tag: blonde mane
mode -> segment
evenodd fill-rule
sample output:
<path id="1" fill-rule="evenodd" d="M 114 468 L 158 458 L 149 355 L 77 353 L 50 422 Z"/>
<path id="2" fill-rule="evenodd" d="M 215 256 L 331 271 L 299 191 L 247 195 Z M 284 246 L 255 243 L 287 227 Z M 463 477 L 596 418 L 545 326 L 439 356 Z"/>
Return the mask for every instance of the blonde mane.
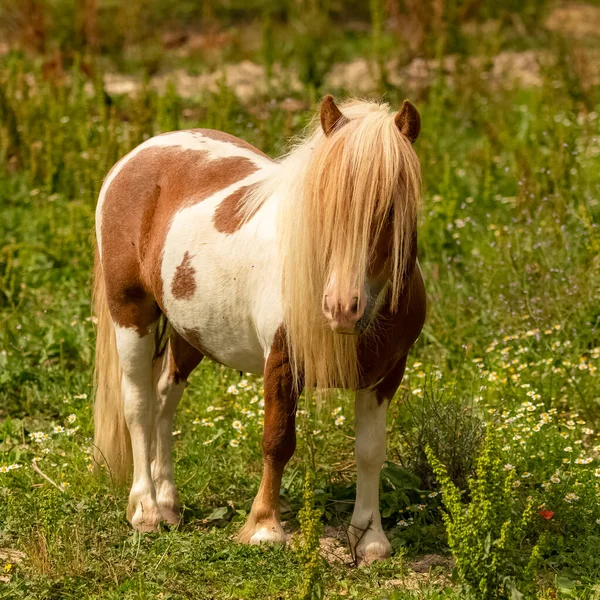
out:
<path id="1" fill-rule="evenodd" d="M 393 214 L 393 227 L 391 276 L 385 292 L 393 310 L 397 310 L 408 264 L 416 223 L 421 183 L 419 162 L 410 142 L 400 131 L 387 104 L 351 100 L 339 106 L 347 121 L 329 136 L 325 136 L 317 118 L 313 120 L 306 133 L 279 163 L 279 169 L 254 190 L 246 200 L 245 211 L 250 215 L 269 198 L 276 195 L 278 203 L 278 241 L 280 254 L 283 258 L 282 291 L 284 321 L 296 382 L 302 378 L 308 388 L 326 389 L 332 387 L 357 388 L 360 376 L 357 354 L 358 337 L 333 333 L 323 315 L 321 305 L 324 289 L 333 271 L 340 286 L 351 286 L 363 281 L 369 265 L 370 250 L 389 215 Z M 364 336 L 377 329 L 371 326 Z"/>

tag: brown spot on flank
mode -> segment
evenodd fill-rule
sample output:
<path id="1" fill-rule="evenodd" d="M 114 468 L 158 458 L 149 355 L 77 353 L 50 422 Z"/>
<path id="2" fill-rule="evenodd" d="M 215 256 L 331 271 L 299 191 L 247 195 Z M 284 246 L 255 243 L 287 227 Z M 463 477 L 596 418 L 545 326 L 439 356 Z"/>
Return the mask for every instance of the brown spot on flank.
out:
<path id="1" fill-rule="evenodd" d="M 172 284 L 172 294 L 177 299 L 188 299 L 193 296 L 196 286 L 194 277 L 195 273 L 195 270 L 191 264 L 191 257 L 188 251 L 186 251 L 181 263 L 176 269 Z"/>
<path id="2" fill-rule="evenodd" d="M 256 184 L 252 184 L 247 186 L 242 186 L 222 201 L 216 209 L 213 215 L 213 224 L 216 230 L 225 234 L 233 234 L 244 224 L 243 200 L 247 193 L 253 189 Z M 247 216 L 246 221 L 250 220 L 256 213 L 259 207 L 255 207 L 255 210 Z"/>

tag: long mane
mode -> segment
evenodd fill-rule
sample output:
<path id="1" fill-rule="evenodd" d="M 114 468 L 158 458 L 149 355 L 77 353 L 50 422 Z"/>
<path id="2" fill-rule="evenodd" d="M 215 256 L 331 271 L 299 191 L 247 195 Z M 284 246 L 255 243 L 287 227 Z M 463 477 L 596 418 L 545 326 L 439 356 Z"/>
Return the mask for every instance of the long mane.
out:
<path id="1" fill-rule="evenodd" d="M 416 223 L 421 181 L 419 162 L 410 142 L 399 130 L 387 104 L 351 100 L 339 106 L 348 121 L 330 136 L 325 136 L 316 117 L 304 135 L 280 162 L 280 168 L 253 191 L 246 201 L 245 209 L 249 215 L 269 197 L 276 196 L 278 205 L 278 242 L 282 265 L 282 296 L 284 320 L 296 383 L 303 380 L 308 388 L 326 389 L 332 387 L 357 388 L 360 376 L 357 354 L 357 336 L 335 334 L 326 322 L 321 307 L 323 292 L 331 274 L 335 272 L 338 284 L 351 286 L 363 281 L 368 268 L 370 249 L 390 214 L 393 221 L 393 238 L 391 242 L 392 274 L 385 292 L 393 310 L 397 310 L 409 260 Z M 362 336 L 378 330 L 374 325 Z"/>

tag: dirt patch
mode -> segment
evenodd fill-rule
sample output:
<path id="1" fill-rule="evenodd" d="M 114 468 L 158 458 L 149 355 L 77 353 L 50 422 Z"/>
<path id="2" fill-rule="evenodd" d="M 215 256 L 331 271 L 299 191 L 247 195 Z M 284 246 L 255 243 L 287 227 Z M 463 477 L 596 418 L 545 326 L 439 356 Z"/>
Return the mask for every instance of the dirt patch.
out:
<path id="1" fill-rule="evenodd" d="M 268 79 L 265 68 L 261 65 L 246 60 L 239 63 L 227 64 L 217 71 L 196 75 L 191 75 L 182 69 L 177 69 L 165 74 L 154 76 L 151 80 L 151 86 L 163 94 L 170 82 L 174 85 L 180 95 L 185 98 L 193 98 L 204 92 L 218 93 L 220 86 L 225 85 L 234 92 L 243 103 L 249 103 L 257 97 L 266 95 L 271 88 L 284 88 L 291 91 L 300 91 L 302 87 L 298 79 L 294 73 L 283 69 L 277 65 L 274 66 L 272 78 Z M 105 86 L 108 94 L 129 94 L 141 89 L 143 82 L 140 78 L 116 74 L 105 74 Z"/>
<path id="2" fill-rule="evenodd" d="M 0 548 L 0 583 L 9 583 L 11 579 L 11 572 L 14 566 L 15 565 L 21 563 L 25 556 L 24 552 L 8 548 Z"/>
<path id="3" fill-rule="evenodd" d="M 597 37 L 600 30 L 600 7 L 584 4 L 570 4 L 572 5 L 561 6 L 554 9 L 547 18 L 545 24 L 546 28 L 572 38 L 581 39 L 589 37 Z"/>
<path id="4" fill-rule="evenodd" d="M 526 87 L 536 87 L 542 85 L 542 79 L 540 73 L 540 65 L 545 59 L 544 53 L 533 51 L 503 52 L 492 58 L 489 66 L 485 64 L 488 60 L 481 57 L 471 57 L 466 64 L 467 68 L 483 71 L 482 78 L 499 87 L 518 85 Z M 429 86 L 440 73 L 452 84 L 452 80 L 457 71 L 457 56 L 449 55 L 441 61 L 435 59 L 429 60 L 417 57 L 405 66 L 400 66 L 395 58 L 386 64 L 387 78 L 392 85 L 408 91 L 417 92 Z M 327 76 L 325 82 L 325 88 L 349 90 L 353 93 L 370 93 L 377 89 L 375 71 L 372 62 L 366 59 L 360 59 L 347 63 L 340 63 L 335 65 Z"/>
<path id="5" fill-rule="evenodd" d="M 353 559 L 348 548 L 348 543 L 344 527 L 340 527 L 326 526 L 323 531 L 323 535 L 320 539 L 320 550 L 321 556 L 331 564 L 338 563 L 349 565 L 353 563 Z"/>
<path id="6" fill-rule="evenodd" d="M 437 568 L 443 571 L 451 571 L 454 565 L 454 561 L 451 557 L 434 554 L 426 554 L 413 561 L 409 562 L 407 566 L 416 573 L 428 573 L 433 569 Z"/>
<path id="7" fill-rule="evenodd" d="M 268 79 L 264 66 L 246 60 L 239 63 L 225 65 L 218 71 L 193 76 L 181 69 L 155 76 L 151 80 L 150 85 L 162 94 L 171 82 L 183 98 L 193 98 L 204 92 L 217 93 L 221 85 L 225 85 L 237 95 L 241 102 L 247 104 L 268 94 L 270 90 L 300 91 L 302 87 L 295 72 L 286 70 L 275 64 L 272 77 Z M 533 51 L 519 52 L 503 52 L 494 57 L 484 72 L 484 76 L 490 83 L 499 87 L 518 85 L 533 87 L 541 85 L 540 64 L 544 57 L 542 53 Z M 400 66 L 395 58 L 386 64 L 387 78 L 391 84 L 409 92 L 416 92 L 429 86 L 441 71 L 451 84 L 457 69 L 457 57 L 448 55 L 442 62 L 417 58 L 405 66 Z M 367 59 L 358 59 L 350 62 L 335 64 L 325 78 L 324 89 L 333 90 L 345 89 L 351 94 L 369 94 L 377 91 L 377 71 L 373 62 Z M 142 79 L 120 74 L 110 73 L 105 75 L 105 87 L 109 94 L 130 94 L 139 91 L 143 84 Z M 466 65 L 470 68 L 484 70 L 484 58 L 472 57 Z"/>

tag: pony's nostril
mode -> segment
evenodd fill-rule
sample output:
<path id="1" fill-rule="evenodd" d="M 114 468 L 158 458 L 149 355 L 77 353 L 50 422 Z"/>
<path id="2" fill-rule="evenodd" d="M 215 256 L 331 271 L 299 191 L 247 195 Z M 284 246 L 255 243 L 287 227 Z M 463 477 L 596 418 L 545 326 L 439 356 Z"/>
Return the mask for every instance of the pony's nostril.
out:
<path id="1" fill-rule="evenodd" d="M 355 296 L 352 300 L 350 307 L 350 312 L 354 314 L 358 313 L 359 300 L 358 296 Z"/>

